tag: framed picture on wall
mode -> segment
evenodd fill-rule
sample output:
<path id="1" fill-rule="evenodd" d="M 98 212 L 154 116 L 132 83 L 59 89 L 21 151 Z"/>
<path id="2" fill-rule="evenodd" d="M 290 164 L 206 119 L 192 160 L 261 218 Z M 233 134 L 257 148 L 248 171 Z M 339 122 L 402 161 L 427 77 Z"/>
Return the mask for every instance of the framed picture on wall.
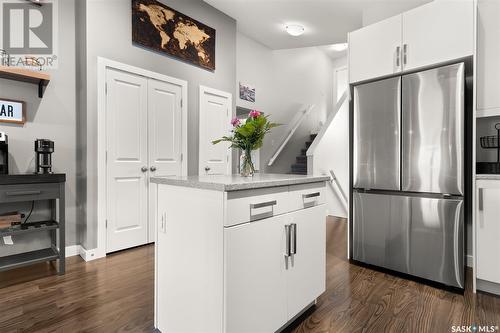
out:
<path id="1" fill-rule="evenodd" d="M 240 99 L 250 102 L 255 103 L 256 91 L 255 87 L 240 82 L 239 85 L 239 91 Z"/>
<path id="2" fill-rule="evenodd" d="M 132 0 L 132 40 L 134 44 L 168 55 L 175 58 L 201 67 L 210 70 L 215 70 L 216 30 L 155 0 Z"/>

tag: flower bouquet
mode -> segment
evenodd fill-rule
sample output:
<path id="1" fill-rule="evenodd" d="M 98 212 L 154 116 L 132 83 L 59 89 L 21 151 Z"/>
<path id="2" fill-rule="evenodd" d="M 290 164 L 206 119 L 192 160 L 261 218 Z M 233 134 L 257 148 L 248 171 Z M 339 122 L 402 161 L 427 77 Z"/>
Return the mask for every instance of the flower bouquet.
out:
<path id="1" fill-rule="evenodd" d="M 264 116 L 261 112 L 255 110 L 250 112 L 246 120 L 242 121 L 237 118 L 232 119 L 231 123 L 233 127 L 231 136 L 225 136 L 218 140 L 212 141 L 213 144 L 217 144 L 221 142 L 231 142 L 230 148 L 236 148 L 241 149 L 243 154 L 241 163 L 240 172 L 241 175 L 247 177 L 252 176 L 255 172 L 255 167 L 252 161 L 251 152 L 262 147 L 264 138 L 265 136 L 271 129 L 280 125 L 269 121 L 268 116 Z"/>

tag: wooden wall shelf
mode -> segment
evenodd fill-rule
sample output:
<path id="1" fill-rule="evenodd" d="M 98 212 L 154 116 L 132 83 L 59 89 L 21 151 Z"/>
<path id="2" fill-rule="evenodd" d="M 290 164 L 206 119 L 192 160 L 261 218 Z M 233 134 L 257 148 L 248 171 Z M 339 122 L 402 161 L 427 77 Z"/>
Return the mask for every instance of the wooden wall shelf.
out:
<path id="1" fill-rule="evenodd" d="M 27 69 L 16 67 L 4 66 L 0 66 L 0 78 L 18 81 L 34 84 L 38 85 L 38 94 L 39 98 L 42 98 L 44 93 L 44 88 L 49 84 L 50 80 L 50 74 L 40 71 L 35 71 Z"/>

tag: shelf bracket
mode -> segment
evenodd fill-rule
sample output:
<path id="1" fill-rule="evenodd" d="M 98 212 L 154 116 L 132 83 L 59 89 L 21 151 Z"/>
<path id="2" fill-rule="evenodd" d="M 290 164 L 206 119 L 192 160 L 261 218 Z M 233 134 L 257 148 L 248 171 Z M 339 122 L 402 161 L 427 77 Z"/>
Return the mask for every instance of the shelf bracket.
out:
<path id="1" fill-rule="evenodd" d="M 39 81 L 38 86 L 38 96 L 39 98 L 43 98 L 44 92 L 45 88 L 44 90 L 45 84 L 45 79 L 44 81 L 43 79 Z"/>

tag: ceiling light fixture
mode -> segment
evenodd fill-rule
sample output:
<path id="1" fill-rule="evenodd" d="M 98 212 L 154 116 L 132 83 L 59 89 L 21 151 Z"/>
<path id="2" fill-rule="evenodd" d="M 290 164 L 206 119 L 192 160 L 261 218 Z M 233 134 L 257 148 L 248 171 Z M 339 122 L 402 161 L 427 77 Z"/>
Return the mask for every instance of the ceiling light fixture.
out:
<path id="1" fill-rule="evenodd" d="M 346 50 L 348 48 L 348 44 L 346 43 L 338 43 L 330 46 L 330 49 L 334 51 L 339 52 Z"/>
<path id="2" fill-rule="evenodd" d="M 286 28 L 287 33 L 291 35 L 292 36 L 296 37 L 301 35 L 305 32 L 305 28 L 301 25 L 295 24 L 289 24 L 291 25 L 286 25 L 285 30 Z"/>

